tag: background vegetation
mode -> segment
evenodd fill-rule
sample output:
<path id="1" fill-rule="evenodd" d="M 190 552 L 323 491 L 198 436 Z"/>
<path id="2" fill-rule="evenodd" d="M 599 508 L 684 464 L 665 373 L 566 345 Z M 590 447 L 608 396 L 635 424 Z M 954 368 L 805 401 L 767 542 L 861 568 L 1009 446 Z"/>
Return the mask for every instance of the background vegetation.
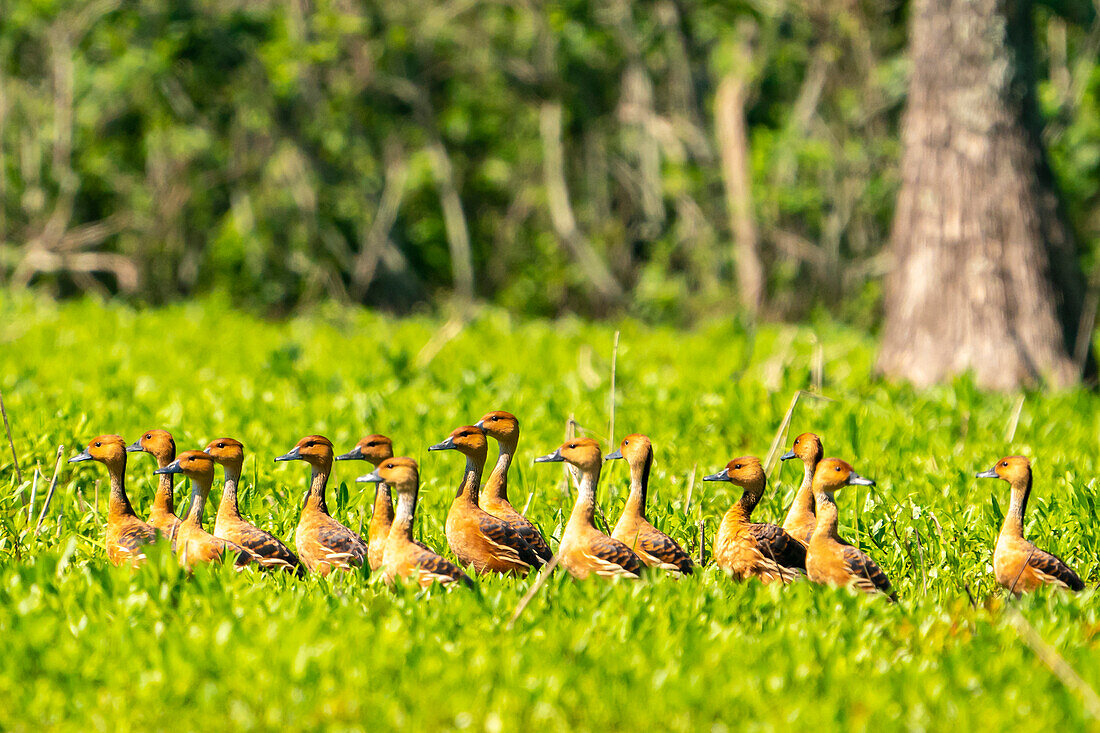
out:
<path id="1" fill-rule="evenodd" d="M 992 580 L 991 552 L 1008 494 L 1004 483 L 972 477 L 1008 451 L 1035 456 L 1036 484 L 1025 531 L 1072 563 L 1091 587 L 1079 596 L 1041 593 L 1020 602 L 1021 612 L 1089 685 L 1100 683 L 1095 587 L 1100 571 L 1100 539 L 1094 530 L 1100 397 L 1086 390 L 1026 395 L 1013 433 L 1017 396 L 982 393 L 965 381 L 919 393 L 872 377 L 873 344 L 865 334 L 829 323 L 748 331 L 734 320 L 710 320 L 689 333 L 630 320 L 603 326 L 572 320 L 521 322 L 499 310 L 483 310 L 450 341 L 439 339 L 440 321 L 423 316 L 398 320 L 330 305 L 277 324 L 236 312 L 216 298 L 150 311 L 86 300 L 68 303 L 0 296 L 0 381 L 25 479 L 17 481 L 6 445 L 0 457 L 0 657 L 0 726 L 119 730 L 177 727 L 284 727 L 545 728 L 785 729 L 824 725 L 852 730 L 970 726 L 985 730 L 1095 726 L 1086 697 L 1063 684 L 1023 641 Z M 840 495 L 842 532 L 882 563 L 902 597 L 898 606 L 802 583 L 783 588 L 731 583 L 711 566 L 683 581 L 660 578 L 638 584 L 576 583 L 558 573 L 510 631 L 504 624 L 531 581 L 487 578 L 478 596 L 464 592 L 392 593 L 364 574 L 301 581 L 216 569 L 184 578 L 166 553 L 137 574 L 108 567 L 101 548 L 107 479 L 100 466 L 62 466 L 58 488 L 38 535 L 25 517 L 37 466 L 36 515 L 60 444 L 68 457 L 96 433 L 116 430 L 129 440 L 152 425 L 170 428 L 182 450 L 228 433 L 247 444 L 243 498 L 248 513 L 286 538 L 292 535 L 307 469 L 270 462 L 308 432 L 326 433 L 341 449 L 369 431 L 382 431 L 422 464 L 423 489 L 417 531 L 442 550 L 445 511 L 461 472 L 460 457 L 425 451 L 452 429 L 498 407 L 515 411 L 524 423 L 512 497 L 556 541 L 573 500 L 559 469 L 530 463 L 561 442 L 567 417 L 606 441 L 612 333 L 620 328 L 615 433 L 647 432 L 656 446 L 650 513 L 659 526 L 697 552 L 697 521 L 706 521 L 708 542 L 733 493 L 698 480 L 738 454 L 765 454 L 796 390 L 816 388 L 825 399 L 800 399 L 790 431 L 816 430 L 830 455 L 847 457 L 879 487 Z M 338 515 L 357 527 L 369 509 L 369 496 L 352 481 L 364 466 L 337 464 L 329 494 Z M 801 474 L 788 464 L 775 470 L 758 518 L 780 520 Z M 128 467 L 129 492 L 141 512 L 152 501 L 154 461 L 136 454 Z M 599 497 L 612 522 L 626 497 L 627 471 L 609 464 Z"/>
<path id="2" fill-rule="evenodd" d="M 628 312 L 651 319 L 690 316 L 734 303 L 732 227 L 745 224 L 759 241 L 771 312 L 795 316 L 820 303 L 850 322 L 875 324 L 882 259 L 898 183 L 898 133 L 907 73 L 904 2 L 716 3 L 706 1 L 481 3 L 454 0 L 429 7 L 397 1 L 155 2 L 5 2 L 0 13 L 0 281 L 41 284 L 55 292 L 110 291 L 153 303 L 213 290 L 230 292 L 234 301 L 269 313 L 330 296 L 403 311 L 455 290 L 529 314 Z M 1099 26 L 1070 22 L 1039 6 L 1037 63 L 1046 141 L 1090 270 L 1100 225 L 1093 213 L 1100 185 Z M 731 199 L 721 173 L 726 154 L 744 156 L 750 191 Z M 729 125 L 744 127 L 744 144 L 716 129 L 715 97 L 723 88 L 737 94 Z"/>

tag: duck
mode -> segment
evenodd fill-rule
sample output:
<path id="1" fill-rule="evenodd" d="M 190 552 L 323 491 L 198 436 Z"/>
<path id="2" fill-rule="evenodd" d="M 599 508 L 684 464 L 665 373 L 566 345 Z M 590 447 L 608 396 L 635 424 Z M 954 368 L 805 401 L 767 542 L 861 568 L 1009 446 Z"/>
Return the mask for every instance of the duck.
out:
<path id="1" fill-rule="evenodd" d="M 325 493 L 334 458 L 333 445 L 328 438 L 318 435 L 310 435 L 301 439 L 291 451 L 276 458 L 277 462 L 300 460 L 310 464 L 312 471 L 311 481 L 295 533 L 295 543 L 299 558 L 308 570 L 326 576 L 335 568 L 346 571 L 362 566 L 367 557 L 367 545 L 360 536 L 329 515 L 325 498 Z"/>
<path id="2" fill-rule="evenodd" d="M 147 558 L 142 547 L 154 542 L 163 536 L 157 529 L 137 516 L 125 492 L 126 444 L 122 436 L 106 434 L 93 438 L 84 451 L 70 459 L 68 463 L 78 463 L 91 460 L 101 463 L 107 468 L 110 481 L 110 491 L 105 542 L 105 548 L 108 559 L 115 566 L 126 564 L 136 567 L 144 563 Z"/>
<path id="3" fill-rule="evenodd" d="M 304 570 L 297 556 L 278 538 L 244 519 L 239 510 L 237 491 L 242 472 L 244 456 L 244 446 L 240 441 L 225 436 L 210 442 L 203 451 L 224 469 L 224 485 L 215 520 L 214 536 L 231 542 L 241 547 L 249 553 L 256 564 L 265 569 L 282 569 L 302 576 Z"/>
<path id="4" fill-rule="evenodd" d="M 1016 596 L 1047 585 L 1077 592 L 1085 588 L 1084 583 L 1075 571 L 1059 557 L 1038 548 L 1023 536 L 1023 521 L 1032 487 L 1032 473 L 1030 460 L 1023 456 L 1006 456 L 988 470 L 975 474 L 979 478 L 1003 479 L 1011 485 L 1010 506 L 1004 518 L 995 548 L 993 560 L 994 573 L 998 583 Z"/>
<path id="5" fill-rule="evenodd" d="M 730 461 L 722 471 L 703 477 L 706 482 L 728 482 L 743 488 L 742 497 L 725 514 L 718 529 L 714 545 L 714 560 L 719 567 L 738 581 L 756 578 L 765 583 L 779 582 L 788 583 L 798 579 L 806 569 L 806 550 L 783 529 L 773 524 L 751 522 L 751 515 L 764 492 L 767 480 L 759 458 L 752 456 L 744 456 Z"/>
<path id="6" fill-rule="evenodd" d="M 372 513 L 368 529 L 367 541 L 368 563 L 371 571 L 377 571 L 382 567 L 385 550 L 393 520 L 395 516 L 390 486 L 384 482 L 372 482 L 376 484 Z M 348 452 L 335 457 L 336 461 L 361 460 L 369 462 L 376 468 L 384 461 L 394 456 L 392 441 L 388 436 L 373 434 L 363 438 Z"/>
<path id="7" fill-rule="evenodd" d="M 857 474 L 849 464 L 839 458 L 825 458 L 817 464 L 813 481 L 817 519 L 816 527 L 807 550 L 806 559 L 807 576 L 813 582 L 827 585 L 853 587 L 869 594 L 884 594 L 892 601 L 898 600 L 887 575 L 866 553 L 841 539 L 837 530 L 838 514 L 834 496 L 836 490 L 848 485 L 876 486 L 874 481 Z"/>
<path id="8" fill-rule="evenodd" d="M 815 433 L 807 432 L 796 437 L 791 450 L 780 456 L 780 460 L 786 461 L 797 458 L 802 461 L 804 468 L 803 479 L 786 516 L 781 526 L 789 535 L 805 547 L 807 547 L 816 526 L 815 504 L 812 483 L 816 466 L 824 456 L 823 447 L 820 439 Z"/>
<path id="9" fill-rule="evenodd" d="M 622 513 L 610 536 L 630 547 L 646 565 L 680 574 L 692 574 L 694 565 L 690 557 L 676 542 L 653 526 L 646 518 L 646 506 L 649 478 L 653 460 L 653 448 L 649 438 L 641 434 L 632 434 L 625 437 L 617 450 L 606 456 L 605 460 L 625 459 L 630 467 L 630 492 Z"/>
<path id="10" fill-rule="evenodd" d="M 535 459 L 536 463 L 566 462 L 570 467 L 577 490 L 577 498 L 561 538 L 558 550 L 559 561 L 573 577 L 582 580 L 594 576 L 606 578 L 639 579 L 645 566 L 639 556 L 625 543 L 599 531 L 594 524 L 597 489 L 603 460 L 599 444 L 591 438 L 574 438 L 566 442 L 553 452 Z"/>
<path id="11" fill-rule="evenodd" d="M 152 506 L 146 521 L 168 537 L 173 545 L 181 520 L 174 512 L 174 474 L 162 474 L 159 479 Z M 156 459 L 158 468 L 163 468 L 173 462 L 176 456 L 176 446 L 172 435 L 165 429 L 152 429 L 147 431 L 137 440 L 126 447 L 126 453 L 149 453 Z"/>
<path id="12" fill-rule="evenodd" d="M 519 434 L 519 422 L 515 415 L 504 411 L 494 411 L 488 413 L 475 424 L 498 443 L 499 449 L 498 459 L 488 479 L 479 494 L 479 506 L 487 512 L 509 524 L 531 547 L 544 562 L 549 562 L 552 556 L 551 548 L 537 527 L 510 504 L 507 493 L 508 473 L 518 444 Z"/>
<path id="13" fill-rule="evenodd" d="M 176 536 L 176 550 L 180 565 L 190 572 L 197 566 L 214 562 L 231 555 L 235 566 L 238 570 L 252 563 L 252 556 L 241 546 L 210 534 L 203 527 L 203 513 L 213 482 L 215 461 L 209 454 L 198 450 L 187 450 L 167 466 L 154 470 L 155 475 L 182 474 L 191 480 L 192 486 L 191 500 L 187 515 L 181 523 Z"/>
<path id="14" fill-rule="evenodd" d="M 407 579 L 417 583 L 422 589 L 435 583 L 446 585 L 458 582 L 469 587 L 474 587 L 473 581 L 455 564 L 424 545 L 413 540 L 413 528 L 419 489 L 419 473 L 416 461 L 408 457 L 390 457 L 379 462 L 372 473 L 357 478 L 357 482 L 384 483 L 397 493 L 397 509 L 384 545 L 382 571 L 385 582 L 392 586 L 397 579 Z"/>
<path id="15" fill-rule="evenodd" d="M 486 462 L 487 442 L 484 431 L 476 426 L 463 426 L 456 429 L 442 442 L 429 447 L 428 451 L 455 450 L 466 456 L 466 466 L 463 478 L 446 518 L 445 533 L 451 550 L 463 566 L 472 567 L 477 574 L 495 573 L 525 575 L 533 568 L 541 567 L 544 563 L 531 547 L 510 524 L 490 514 L 479 506 L 478 499 L 482 473 Z"/>

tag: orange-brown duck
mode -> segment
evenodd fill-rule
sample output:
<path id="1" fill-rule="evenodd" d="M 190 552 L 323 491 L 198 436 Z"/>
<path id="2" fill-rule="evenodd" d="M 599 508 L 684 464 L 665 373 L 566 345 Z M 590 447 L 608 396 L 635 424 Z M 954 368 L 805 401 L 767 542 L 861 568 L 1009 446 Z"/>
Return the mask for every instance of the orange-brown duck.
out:
<path id="1" fill-rule="evenodd" d="M 245 549 L 260 567 L 284 569 L 300 575 L 305 573 L 297 556 L 279 539 L 249 522 L 240 514 L 237 491 L 243 468 L 244 452 L 243 444 L 235 439 L 226 437 L 211 441 L 204 451 L 224 469 L 224 486 L 215 521 L 214 536 L 231 542 Z"/>
<path id="2" fill-rule="evenodd" d="M 1022 456 L 1009 456 L 1001 459 L 992 469 L 976 474 L 980 478 L 1001 478 L 1011 485 L 1011 497 L 1008 511 L 1005 515 L 994 553 L 993 564 L 995 576 L 999 584 L 1015 594 L 1034 590 L 1044 585 L 1049 585 L 1075 591 L 1083 590 L 1084 584 L 1077 573 L 1058 557 L 1037 547 L 1023 536 L 1023 520 L 1032 486 L 1032 473 L 1029 460 Z"/>
<path id="3" fill-rule="evenodd" d="M 704 481 L 726 481 L 743 488 L 742 496 L 725 514 L 717 532 L 714 547 L 714 559 L 717 565 L 736 579 L 743 580 L 755 577 L 766 583 L 775 581 L 790 582 L 800 577 L 805 568 L 806 550 L 780 527 L 772 524 L 751 522 L 751 515 L 766 488 L 766 477 L 759 459 L 753 455 L 731 460 L 721 472 L 704 477 Z"/>
<path id="4" fill-rule="evenodd" d="M 295 543 L 299 558 L 309 571 L 326 575 L 334 568 L 346 571 L 363 564 L 367 555 L 367 545 L 360 536 L 333 518 L 328 511 L 325 496 L 327 483 L 332 467 L 334 453 L 331 441 L 323 436 L 313 435 L 302 438 L 290 452 L 276 458 L 275 461 L 301 460 L 309 464 L 312 470 L 311 480 L 295 535 Z"/>
<path id="5" fill-rule="evenodd" d="M 646 565 L 625 543 L 599 532 L 594 523 L 597 490 L 602 464 L 601 452 L 598 442 L 589 438 L 577 438 L 569 440 L 552 453 L 535 459 L 536 463 L 551 462 L 567 462 L 577 488 L 578 496 L 561 538 L 558 551 L 559 561 L 575 578 L 584 579 L 592 575 L 600 577 L 638 579 Z"/>
<path id="6" fill-rule="evenodd" d="M 174 543 L 181 520 L 174 512 L 174 474 L 161 474 L 159 479 L 152 506 L 149 512 L 147 522 L 156 528 Z M 173 437 L 167 430 L 153 429 L 146 432 L 132 444 L 126 447 L 127 453 L 142 452 L 149 453 L 156 459 L 158 468 L 163 468 L 174 462 L 176 455 L 176 447 Z"/>
<path id="7" fill-rule="evenodd" d="M 157 540 L 160 534 L 153 526 L 138 518 L 125 493 L 126 443 L 119 435 L 102 435 L 93 439 L 84 451 L 70 459 L 69 464 L 93 460 L 105 465 L 109 473 L 110 487 L 105 546 L 108 559 L 116 566 L 126 563 L 136 566 L 146 561 L 143 546 Z"/>
<path id="8" fill-rule="evenodd" d="M 462 482 L 448 513 L 445 526 L 448 543 L 452 551 L 464 566 L 471 566 L 479 574 L 491 572 L 525 575 L 534 567 L 539 567 L 544 563 L 526 541 L 506 522 L 488 513 L 478 505 L 479 490 L 487 452 L 487 443 L 484 432 L 474 425 L 456 428 L 444 442 L 429 447 L 428 451 L 457 450 L 466 457 L 466 466 Z"/>
<path id="9" fill-rule="evenodd" d="M 418 464 L 411 458 L 400 457 L 382 460 L 372 473 L 358 478 L 358 482 L 386 483 L 397 495 L 397 508 L 384 549 L 382 568 L 384 580 L 390 584 L 399 579 L 415 582 L 421 587 L 426 587 L 436 582 L 446 585 L 457 581 L 472 587 L 474 583 L 458 566 L 424 545 L 413 540 L 413 528 L 419 488 Z"/>
<path id="10" fill-rule="evenodd" d="M 795 439 L 792 449 L 779 458 L 784 461 L 797 458 L 803 463 L 804 471 L 803 479 L 796 494 L 782 525 L 783 529 L 792 537 L 804 546 L 808 546 L 816 525 L 815 504 L 812 483 L 816 466 L 824 456 L 822 443 L 817 435 L 808 432 L 800 435 Z"/>
<path id="11" fill-rule="evenodd" d="M 215 462 L 211 456 L 202 451 L 192 450 L 184 452 L 174 461 L 167 466 L 154 470 L 155 475 L 182 474 L 191 480 L 192 488 L 191 500 L 187 515 L 180 525 L 176 537 L 176 550 L 180 565 L 190 571 L 198 565 L 217 561 L 227 556 L 232 558 L 238 569 L 252 562 L 251 555 L 240 546 L 210 534 L 203 527 L 204 508 L 213 483 Z"/>
<path id="12" fill-rule="evenodd" d="M 384 553 L 394 516 L 393 501 L 390 486 L 385 482 L 376 482 L 372 513 L 368 529 L 367 542 L 369 567 L 374 572 L 382 567 Z M 336 457 L 336 461 L 355 460 L 367 461 L 377 468 L 384 461 L 394 456 L 391 438 L 382 435 L 374 434 L 362 438 L 352 450 Z"/>
<path id="13" fill-rule="evenodd" d="M 509 470 L 518 444 L 520 429 L 518 420 L 513 414 L 503 411 L 495 411 L 487 414 L 474 425 L 498 442 L 499 452 L 497 462 L 479 494 L 479 507 L 512 526 L 544 562 L 551 560 L 552 553 L 548 544 L 537 527 L 510 504 L 507 492 Z"/>
<path id="14" fill-rule="evenodd" d="M 818 462 L 813 481 L 817 519 L 817 524 L 807 551 L 806 561 L 807 577 L 814 582 L 836 586 L 851 586 L 871 594 L 882 593 L 896 601 L 896 596 L 884 571 L 864 552 L 841 539 L 837 531 L 838 515 L 834 495 L 837 490 L 848 485 L 875 486 L 875 481 L 858 475 L 848 463 L 836 458 L 828 458 Z"/>
<path id="15" fill-rule="evenodd" d="M 649 437 L 639 434 L 633 434 L 625 437 L 616 451 L 606 456 L 606 460 L 625 459 L 630 467 L 630 492 L 621 516 L 610 536 L 631 548 L 646 565 L 689 575 L 694 571 L 691 558 L 676 542 L 653 526 L 646 518 L 646 506 L 649 480 L 653 459 L 653 449 Z"/>

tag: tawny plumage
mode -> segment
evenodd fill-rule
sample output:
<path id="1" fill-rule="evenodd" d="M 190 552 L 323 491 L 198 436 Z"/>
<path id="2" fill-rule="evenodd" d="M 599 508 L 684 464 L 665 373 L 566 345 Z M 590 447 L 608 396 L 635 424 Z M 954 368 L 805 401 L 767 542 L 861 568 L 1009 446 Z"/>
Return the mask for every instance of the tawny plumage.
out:
<path id="1" fill-rule="evenodd" d="M 126 444 L 119 435 L 102 435 L 93 439 L 84 451 L 70 459 L 70 463 L 94 460 L 106 466 L 110 480 L 110 491 L 105 543 L 107 557 L 115 566 L 127 563 L 136 566 L 144 562 L 146 557 L 142 548 L 162 536 L 153 526 L 138 518 L 125 492 Z"/>
<path id="2" fill-rule="evenodd" d="M 610 536 L 632 549 L 647 566 L 690 575 L 693 571 L 692 559 L 676 542 L 653 526 L 646 518 L 646 506 L 649 481 L 653 459 L 653 449 L 648 436 L 632 434 L 623 439 L 618 450 L 608 455 L 605 460 L 626 459 L 630 469 L 630 492 L 621 516 Z"/>
<path id="3" fill-rule="evenodd" d="M 174 512 L 174 474 L 161 474 L 159 479 L 152 506 L 149 512 L 147 522 L 169 538 L 174 545 L 176 536 L 181 520 Z M 168 431 L 160 429 L 150 429 L 132 444 L 126 447 L 127 453 L 140 452 L 150 453 L 156 460 L 158 468 L 164 468 L 176 459 L 176 447 L 173 437 Z"/>
<path id="4" fill-rule="evenodd" d="M 429 451 L 444 450 L 457 450 L 467 458 L 464 477 L 448 513 L 445 526 L 448 543 L 452 551 L 463 565 L 473 567 L 478 574 L 493 572 L 526 575 L 532 568 L 541 566 L 543 562 L 526 541 L 506 522 L 488 513 L 478 505 L 479 490 L 487 452 L 487 443 L 483 430 L 474 426 L 456 428 L 444 442 L 429 447 Z"/>
<path id="5" fill-rule="evenodd" d="M 568 462 L 578 493 L 577 499 L 561 538 L 558 551 L 559 561 L 575 578 L 584 579 L 592 575 L 600 577 L 637 579 L 645 566 L 641 559 L 624 543 L 599 531 L 594 523 L 597 490 L 602 464 L 600 447 L 596 441 L 588 438 L 578 438 L 569 440 L 552 453 L 535 459 L 536 463 L 549 462 Z"/>
<path id="6" fill-rule="evenodd" d="M 995 576 L 999 584 L 1016 595 L 1034 590 L 1044 585 L 1049 585 L 1075 591 L 1083 590 L 1084 584 L 1077 573 L 1058 557 L 1039 548 L 1023 537 L 1023 520 L 1032 487 L 1032 473 L 1029 460 L 1022 456 L 1009 456 L 1000 460 L 992 469 L 976 474 L 980 478 L 1001 478 L 1011 485 L 1011 497 L 1009 509 L 1005 515 L 994 553 L 993 562 Z"/>
<path id="7" fill-rule="evenodd" d="M 215 462 L 212 457 L 202 451 L 192 450 L 183 452 L 174 462 L 153 472 L 160 475 L 180 473 L 190 479 L 192 484 L 191 500 L 187 515 L 181 523 L 176 536 L 176 552 L 181 566 L 190 571 L 199 565 L 221 560 L 225 557 L 230 557 L 238 569 L 252 563 L 251 555 L 238 545 L 208 533 L 203 526 L 204 507 L 213 483 Z"/>
<path id="8" fill-rule="evenodd" d="M 854 587 L 870 594 L 882 593 L 896 601 L 889 579 L 879 566 L 864 552 L 841 539 L 837 530 L 838 514 L 834 496 L 836 490 L 848 485 L 875 486 L 874 481 L 860 476 L 845 461 L 829 457 L 819 462 L 814 475 L 813 484 L 817 517 L 817 524 L 807 550 L 806 562 L 807 576 L 814 582 L 836 586 Z"/>
<path id="9" fill-rule="evenodd" d="M 312 470 L 311 480 L 295 535 L 295 543 L 299 558 L 309 571 L 326 575 L 334 568 L 346 571 L 363 564 L 367 555 L 367 545 L 360 536 L 329 515 L 325 497 L 326 488 L 334 457 L 332 442 L 323 436 L 313 435 L 301 439 L 291 451 L 274 459 L 278 461 L 301 460 L 307 462 Z"/>
<path id="10" fill-rule="evenodd" d="M 510 504 L 507 493 L 509 469 L 517 447 L 520 432 L 518 419 L 509 412 L 495 411 L 487 414 L 474 425 L 498 442 L 499 452 L 497 461 L 488 479 L 479 494 L 479 506 L 492 515 L 506 522 L 526 541 L 544 562 L 551 559 L 552 553 L 548 544 L 537 527 Z"/>
<path id="11" fill-rule="evenodd" d="M 412 538 L 419 484 L 418 465 L 413 459 L 405 457 L 383 459 L 371 474 L 360 477 L 356 481 L 378 483 L 385 482 L 397 495 L 397 509 L 384 548 L 382 570 L 385 581 L 391 585 L 398 579 L 417 583 L 422 588 L 437 582 L 444 585 L 459 582 L 471 587 L 474 583 L 458 566 Z"/>
<path id="12" fill-rule="evenodd" d="M 797 458 L 803 463 L 804 471 L 803 479 L 796 494 L 782 525 L 783 529 L 792 537 L 804 546 L 808 546 L 816 525 L 815 503 L 812 485 L 814 473 L 817 465 L 824 456 L 822 443 L 817 435 L 808 432 L 800 435 L 795 440 L 791 450 L 779 457 L 784 461 Z"/>
<path id="13" fill-rule="evenodd" d="M 790 582 L 800 577 L 805 568 L 806 549 L 777 525 L 751 522 L 751 515 L 766 488 L 766 477 L 758 458 L 750 455 L 731 460 L 721 472 L 704 477 L 704 481 L 725 481 L 743 487 L 742 496 L 725 514 L 719 527 L 714 544 L 714 559 L 717 565 L 739 581 L 755 577 L 766 583 L 777 581 Z"/>
<path id="14" fill-rule="evenodd" d="M 224 469 L 224 486 L 215 521 L 214 536 L 232 542 L 247 551 L 258 566 L 267 569 L 282 569 L 301 575 L 305 572 L 298 558 L 280 539 L 252 524 L 242 517 L 239 510 L 237 491 L 243 468 L 244 454 L 243 444 L 232 438 L 219 438 L 209 443 L 204 451 Z"/>
<path id="15" fill-rule="evenodd" d="M 381 568 L 391 526 L 395 516 L 390 486 L 384 481 L 375 483 L 375 492 L 372 513 L 368 528 L 367 545 L 370 570 L 375 571 Z M 353 460 L 361 460 L 369 462 L 376 468 L 384 461 L 393 457 L 392 441 L 386 436 L 375 434 L 362 438 L 351 451 L 336 457 L 336 461 Z"/>

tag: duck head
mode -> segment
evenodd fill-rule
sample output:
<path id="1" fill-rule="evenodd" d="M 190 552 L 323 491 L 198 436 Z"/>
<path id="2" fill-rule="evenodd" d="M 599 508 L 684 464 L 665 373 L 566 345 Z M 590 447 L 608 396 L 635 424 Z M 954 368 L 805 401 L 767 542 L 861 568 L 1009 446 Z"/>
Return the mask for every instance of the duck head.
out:
<path id="1" fill-rule="evenodd" d="M 846 462 L 837 458 L 827 458 L 819 462 L 815 471 L 813 482 L 814 489 L 832 492 L 844 486 L 855 485 L 876 486 L 875 481 L 861 476 Z"/>
<path id="2" fill-rule="evenodd" d="M 487 451 L 487 442 L 484 431 L 480 428 L 475 426 L 464 426 L 456 429 L 442 442 L 429 447 L 428 451 L 449 450 L 456 450 L 469 457 L 480 456 L 484 458 Z"/>
<path id="3" fill-rule="evenodd" d="M 298 460 L 305 461 L 315 468 L 330 468 L 333 460 L 334 452 L 332 443 L 328 438 L 318 435 L 310 435 L 301 439 L 291 451 L 274 459 L 276 462 Z"/>
<path id="4" fill-rule="evenodd" d="M 1023 456 L 1007 456 L 999 460 L 991 469 L 975 474 L 979 478 L 999 478 L 1014 484 L 1027 481 L 1031 474 L 1030 460 Z"/>
<path id="5" fill-rule="evenodd" d="M 519 433 L 519 422 L 515 415 L 505 411 L 493 411 L 488 413 L 477 422 L 474 426 L 482 429 L 486 434 L 499 442 L 517 441 Z"/>
<path id="6" fill-rule="evenodd" d="M 362 460 L 367 461 L 377 466 L 383 461 L 394 456 L 391 438 L 378 434 L 372 434 L 361 439 L 351 450 L 344 454 L 336 456 L 335 460 L 341 461 L 346 460 Z"/>
<path id="7" fill-rule="evenodd" d="M 756 486 L 765 481 L 765 474 L 759 458 L 752 456 L 743 456 L 730 461 L 723 470 L 711 475 L 704 476 L 703 481 L 723 481 L 744 487 Z"/>
<path id="8" fill-rule="evenodd" d="M 204 450 L 215 462 L 224 467 L 235 469 L 239 472 L 243 465 L 244 455 L 244 447 L 242 443 L 232 438 L 225 437 L 211 441 Z"/>
<path id="9" fill-rule="evenodd" d="M 650 439 L 646 436 L 641 434 L 632 434 L 625 437 L 617 450 L 607 455 L 604 460 L 624 459 L 632 466 L 642 463 L 652 455 L 652 448 Z"/>
<path id="10" fill-rule="evenodd" d="M 83 452 L 71 458 L 68 463 L 75 463 L 92 460 L 102 463 L 110 467 L 116 467 L 120 465 L 124 468 L 126 463 L 126 445 L 124 439 L 120 436 L 112 434 L 99 435 L 91 441 Z"/>
<path id="11" fill-rule="evenodd" d="M 383 460 L 372 473 L 357 478 L 356 482 L 373 483 L 383 482 L 399 493 L 416 490 L 419 482 L 418 471 L 418 465 L 414 459 L 407 457 L 398 457 Z"/>
<path id="12" fill-rule="evenodd" d="M 131 453 L 138 452 L 145 452 L 154 456 L 162 466 L 173 461 L 176 455 L 176 445 L 172 436 L 168 431 L 161 429 L 152 429 L 147 431 L 133 443 L 126 447 L 126 451 Z"/>
<path id="13" fill-rule="evenodd" d="M 208 487 L 213 479 L 215 461 L 211 456 L 203 451 L 195 450 L 184 451 L 175 461 L 164 467 L 156 469 L 153 474 L 182 474 L 200 485 Z"/>
<path id="14" fill-rule="evenodd" d="M 536 458 L 535 463 L 554 462 L 566 462 L 585 472 L 598 471 L 602 463 L 601 449 L 597 441 L 590 438 L 575 438 L 567 441 L 552 453 Z"/>
<path id="15" fill-rule="evenodd" d="M 791 449 L 779 457 L 784 461 L 797 458 L 810 465 L 814 465 L 823 458 L 823 447 L 820 438 L 814 433 L 807 432 L 798 436 L 795 440 Z"/>

